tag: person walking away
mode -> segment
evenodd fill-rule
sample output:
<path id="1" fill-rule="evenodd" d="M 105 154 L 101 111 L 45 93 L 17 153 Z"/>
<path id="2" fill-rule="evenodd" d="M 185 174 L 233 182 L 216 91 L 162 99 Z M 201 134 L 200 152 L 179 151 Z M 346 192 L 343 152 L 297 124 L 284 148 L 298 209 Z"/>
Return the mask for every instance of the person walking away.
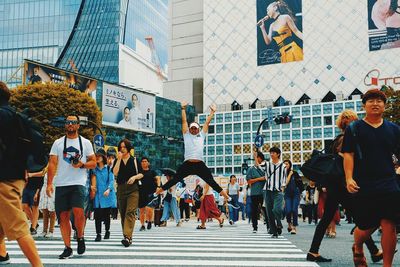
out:
<path id="1" fill-rule="evenodd" d="M 239 189 L 238 198 L 238 202 L 239 208 L 238 213 L 239 211 L 240 209 L 242 220 L 245 220 L 245 195 L 243 191 L 243 187 L 240 187 Z"/>
<path id="2" fill-rule="evenodd" d="M 96 157 L 97 165 L 92 174 L 96 182 L 96 187 L 94 201 L 93 205 L 96 231 L 96 235 L 95 242 L 100 242 L 102 238 L 101 233 L 102 224 L 104 221 L 105 228 L 105 232 L 104 239 L 110 239 L 110 221 L 111 217 L 110 215 L 112 206 L 116 206 L 113 202 L 117 200 L 111 196 L 114 189 L 114 175 L 110 168 L 107 164 L 107 160 L 106 153 L 101 147 L 96 153 Z"/>
<path id="3" fill-rule="evenodd" d="M 31 223 L 30 231 L 33 236 L 37 235 L 38 222 L 39 216 L 39 208 L 38 208 L 40 197 L 40 190 L 43 185 L 43 179 L 44 177 L 43 170 L 36 172 L 27 172 L 27 183 L 23 191 L 22 200 L 22 207 L 24 211 Z"/>
<path id="4" fill-rule="evenodd" d="M 85 216 L 84 213 L 84 204 L 86 189 L 87 173 L 87 169 L 93 169 L 96 165 L 95 156 L 92 145 L 89 140 L 79 135 L 79 117 L 75 115 L 69 115 L 65 122 L 66 135 L 56 140 L 53 144 L 50 153 L 46 194 L 50 197 L 55 193 L 55 209 L 60 222 L 60 228 L 65 247 L 63 253 L 59 255 L 59 259 L 66 259 L 72 257 L 73 253 L 71 246 L 71 233 L 70 214 L 72 210 L 74 217 L 74 224 L 77 230 L 77 249 L 78 255 L 82 255 L 86 249 L 84 237 Z"/>
<path id="5" fill-rule="evenodd" d="M 54 194 L 50 197 L 48 197 L 46 193 L 47 183 L 47 166 L 43 171 L 44 178 L 44 182 L 42 188 L 40 192 L 39 208 L 41 211 L 43 215 L 43 230 L 41 236 L 45 238 L 52 238 L 53 236 L 55 223 L 56 219 L 55 206 L 55 201 Z"/>
<path id="6" fill-rule="evenodd" d="M 214 218 L 218 220 L 220 228 L 221 227 L 223 227 L 224 219 L 222 218 L 222 214 L 219 210 L 217 206 L 214 198 L 214 194 L 212 189 L 207 183 L 203 182 L 199 184 L 203 187 L 203 195 L 201 196 L 201 200 L 200 215 L 201 225 L 197 226 L 197 229 L 206 229 L 206 223 L 207 219 Z"/>
<path id="7" fill-rule="evenodd" d="M 137 215 L 137 211 L 139 203 L 139 180 L 143 178 L 141 167 L 138 163 L 136 157 L 131 156 L 130 151 L 134 148 L 128 139 L 122 139 L 118 145 L 118 154 L 117 159 L 114 163 L 113 170 L 114 176 L 116 176 L 118 185 L 117 192 L 117 196 L 118 206 L 121 218 L 121 224 L 123 232 L 123 238 L 121 242 L 123 246 L 128 247 L 132 244 L 132 237 Z"/>
<path id="8" fill-rule="evenodd" d="M 0 199 L 0 209 L 2 213 L 0 217 L 0 264 L 6 264 L 10 263 L 10 258 L 7 252 L 5 242 L 6 236 L 9 241 L 16 240 L 23 253 L 33 267 L 43 266 L 34 241 L 30 232 L 26 216 L 21 207 L 22 193 L 24 187 L 27 167 L 27 156 L 23 148 L 19 146 L 17 137 L 12 129 L 16 129 L 15 110 L 9 106 L 10 92 L 7 86 L 4 82 L 0 81 L 0 124 L 3 130 L 0 133 Z"/>
<path id="9" fill-rule="evenodd" d="M 292 234 L 296 234 L 296 228 L 298 225 L 298 211 L 300 199 L 300 194 L 303 189 L 303 184 L 301 178 L 297 172 L 293 170 L 292 165 L 292 161 L 288 160 L 283 161 L 286 168 L 287 176 L 285 189 L 284 193 L 285 205 L 286 217 L 288 225 L 288 232 Z"/>
<path id="10" fill-rule="evenodd" d="M 263 189 L 266 180 L 265 175 L 265 159 L 264 154 L 260 151 L 254 152 L 254 156 L 256 163 L 255 165 L 250 167 L 247 172 L 246 177 L 247 182 L 250 187 L 251 208 L 253 233 L 257 233 L 258 229 L 258 221 L 263 208 L 262 206 L 264 201 L 263 193 Z"/>

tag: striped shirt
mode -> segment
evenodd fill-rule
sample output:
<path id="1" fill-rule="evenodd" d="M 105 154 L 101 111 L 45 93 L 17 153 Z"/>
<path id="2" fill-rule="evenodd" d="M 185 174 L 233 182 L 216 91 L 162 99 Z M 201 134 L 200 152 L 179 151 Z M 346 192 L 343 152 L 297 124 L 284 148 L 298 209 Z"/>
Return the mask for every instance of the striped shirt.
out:
<path id="1" fill-rule="evenodd" d="M 275 164 L 272 162 L 266 162 L 265 169 L 266 179 L 267 181 L 264 187 L 264 190 L 275 191 L 281 191 L 281 188 L 285 186 L 286 182 L 286 170 L 285 165 L 281 162 L 283 161 L 279 161 L 279 162 Z"/>

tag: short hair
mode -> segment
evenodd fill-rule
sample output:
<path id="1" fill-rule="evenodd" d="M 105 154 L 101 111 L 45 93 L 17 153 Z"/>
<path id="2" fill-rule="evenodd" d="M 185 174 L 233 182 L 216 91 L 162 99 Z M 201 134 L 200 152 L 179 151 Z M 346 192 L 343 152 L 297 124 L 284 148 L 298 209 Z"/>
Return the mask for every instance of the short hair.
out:
<path id="1" fill-rule="evenodd" d="M 281 155 L 281 151 L 278 147 L 272 146 L 274 147 L 271 147 L 269 151 L 270 153 L 274 152 L 278 154 L 279 155 Z"/>
<path id="2" fill-rule="evenodd" d="M 258 157 L 264 161 L 265 160 L 265 156 L 264 155 L 261 151 L 257 151 L 257 157 Z"/>
<path id="3" fill-rule="evenodd" d="M 67 119 L 69 117 L 76 117 L 76 119 L 78 123 L 79 124 L 80 124 L 80 120 L 78 115 L 74 114 L 70 115 L 67 115 L 65 119 Z"/>
<path id="4" fill-rule="evenodd" d="M 118 144 L 118 151 L 121 151 L 121 144 L 124 143 L 126 148 L 128 152 L 129 153 L 133 147 L 131 143 L 128 139 L 125 138 L 121 140 Z"/>
<path id="5" fill-rule="evenodd" d="M 339 114 L 336 120 L 336 126 L 343 131 L 345 130 L 349 122 L 353 121 L 358 120 L 358 117 L 355 111 L 353 110 L 347 109 L 345 110 Z M 344 120 L 345 119 L 349 119 L 348 123 L 346 124 Z"/>
<path id="6" fill-rule="evenodd" d="M 9 88 L 7 86 L 4 82 L 0 81 L 0 102 L 8 102 L 10 98 L 11 94 Z"/>
<path id="7" fill-rule="evenodd" d="M 378 89 L 370 89 L 363 95 L 362 99 L 362 103 L 365 104 L 368 100 L 373 99 L 380 99 L 386 103 L 387 99 L 387 98 L 384 92 Z"/>
<path id="8" fill-rule="evenodd" d="M 147 160 L 150 164 L 150 161 L 148 157 L 145 156 L 141 158 L 141 163 L 143 160 Z"/>

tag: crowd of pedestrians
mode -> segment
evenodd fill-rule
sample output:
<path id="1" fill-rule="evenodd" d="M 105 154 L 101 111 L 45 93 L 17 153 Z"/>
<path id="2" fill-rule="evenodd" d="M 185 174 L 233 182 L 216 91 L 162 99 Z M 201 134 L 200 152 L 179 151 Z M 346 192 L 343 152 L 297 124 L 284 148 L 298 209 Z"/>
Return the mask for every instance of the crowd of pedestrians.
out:
<path id="1" fill-rule="evenodd" d="M 66 259 L 74 256 L 71 241 L 72 228 L 76 239 L 78 256 L 84 254 L 86 249 L 85 238 L 86 219 L 93 213 L 96 227 L 96 242 L 109 239 L 111 234 L 110 229 L 110 219 L 120 216 L 122 232 L 122 246 L 129 247 L 134 241 L 135 221 L 140 220 L 140 231 L 148 231 L 155 226 L 166 227 L 172 216 L 177 228 L 190 219 L 192 210 L 199 224 L 197 230 L 206 230 L 208 222 L 215 220 L 222 229 L 226 218 L 232 226 L 240 220 L 248 222 L 250 230 L 257 235 L 260 222 L 264 224 L 272 238 L 276 238 L 283 233 L 285 218 L 288 233 L 297 234 L 299 230 L 299 219 L 317 226 L 307 256 L 308 261 L 327 262 L 332 260 L 319 254 L 319 249 L 324 236 L 336 238 L 336 227 L 340 222 L 340 207 L 344 208 L 349 216 L 348 220 L 355 223 L 352 253 L 355 266 L 367 266 L 363 248 L 365 242 L 374 262 L 383 260 L 383 266 L 391 266 L 396 246 L 396 224 L 400 221 L 400 207 L 392 204 L 400 202 L 399 176 L 394 167 L 399 165 L 400 131 L 398 126 L 381 118 L 387 101 L 384 93 L 378 90 L 369 90 L 362 99 L 366 115 L 361 121 L 353 110 L 345 110 L 337 117 L 336 125 L 342 132 L 333 142 L 332 151 L 343 158 L 345 177 L 336 180 L 326 179 L 326 183 L 318 184 L 301 177 L 290 160 L 282 160 L 280 148 L 272 146 L 269 150 L 270 160 L 260 151 L 254 152 L 254 165 L 249 168 L 244 181 L 239 185 L 236 175 L 232 174 L 224 190 L 214 179 L 203 158 L 204 140 L 216 109 L 211 105 L 210 114 L 202 128 L 195 122 L 188 124 L 186 117 L 186 102 L 182 103 L 182 133 L 184 138 L 185 160 L 177 170 L 163 169 L 163 180 L 151 166 L 151 159 L 144 157 L 139 159 L 131 153 L 134 145 L 127 139 L 122 139 L 118 144 L 118 151 L 99 149 L 95 152 L 91 143 L 79 134 L 79 117 L 71 114 L 65 118 L 65 135 L 56 140 L 51 147 L 48 167 L 34 172 L 26 172 L 26 157 L 10 152 L 11 157 L 1 158 L 2 166 L 0 177 L 0 209 L 10 216 L 0 216 L 0 263 L 10 262 L 3 239 L 17 240 L 23 252 L 33 266 L 42 266 L 33 238 L 37 234 L 39 210 L 43 213 L 43 224 L 40 236 L 44 238 L 52 238 L 57 218 L 65 247 L 58 259 Z M 12 126 L 13 110 L 8 104 L 10 94 L 6 85 L 0 82 L 0 124 Z M 196 187 L 192 189 L 186 188 L 184 178 L 190 175 L 198 175 Z M 381 249 L 376 246 L 371 236 L 379 228 L 382 232 Z M 1 140 L 12 143 L 14 137 L 2 132 Z M 351 127 L 356 129 L 355 135 Z"/>

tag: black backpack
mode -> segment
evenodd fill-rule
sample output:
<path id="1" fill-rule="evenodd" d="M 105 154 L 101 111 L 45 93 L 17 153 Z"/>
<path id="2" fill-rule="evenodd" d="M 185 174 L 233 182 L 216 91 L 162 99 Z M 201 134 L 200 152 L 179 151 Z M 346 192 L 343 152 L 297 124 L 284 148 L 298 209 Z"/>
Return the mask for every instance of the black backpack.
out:
<path id="1" fill-rule="evenodd" d="M 42 133 L 42 130 L 39 124 L 35 122 L 27 115 L 27 111 L 22 112 L 17 112 L 12 108 L 7 106 L 2 108 L 7 110 L 14 114 L 15 137 L 16 139 L 15 146 L 17 147 L 13 148 L 4 148 L 3 153 L 0 151 L 0 158 L 2 155 L 5 151 L 9 151 L 12 149 L 19 152 L 24 152 L 27 158 L 27 170 L 31 172 L 42 170 L 46 166 L 48 162 L 48 156 L 44 144 L 44 137 Z"/>

